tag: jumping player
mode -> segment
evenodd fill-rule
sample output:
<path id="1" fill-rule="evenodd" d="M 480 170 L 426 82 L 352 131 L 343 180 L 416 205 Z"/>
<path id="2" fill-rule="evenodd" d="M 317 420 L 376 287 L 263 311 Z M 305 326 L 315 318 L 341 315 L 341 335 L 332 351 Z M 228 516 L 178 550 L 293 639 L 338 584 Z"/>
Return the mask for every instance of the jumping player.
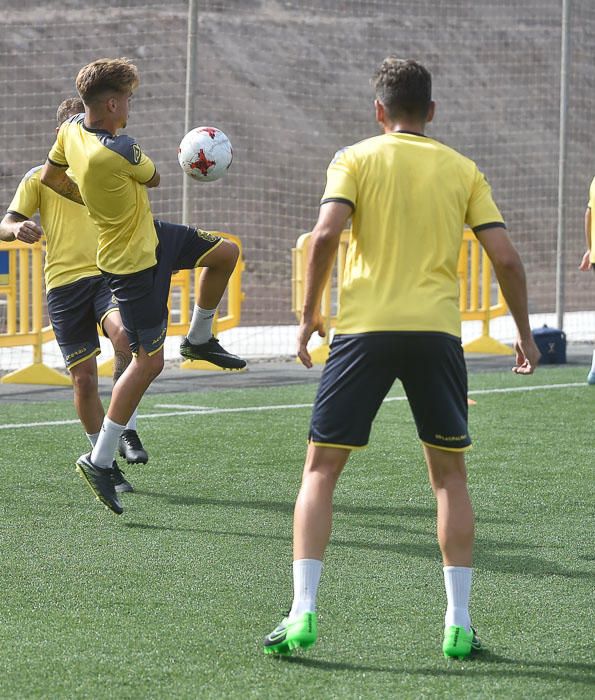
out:
<path id="1" fill-rule="evenodd" d="M 122 507 L 113 489 L 111 466 L 119 435 L 149 385 L 161 372 L 164 362 L 163 344 L 166 336 L 168 312 L 167 304 L 172 270 L 204 267 L 199 286 L 197 303 L 187 338 L 182 342 L 181 352 L 185 357 L 207 360 L 224 368 L 237 369 L 246 366 L 244 360 L 225 351 L 212 335 L 212 319 L 238 259 L 239 251 L 235 244 L 195 228 L 153 220 L 147 189 L 159 185 L 161 175 L 134 139 L 118 133 L 127 123 L 131 98 L 139 83 L 138 69 L 127 59 L 99 59 L 83 67 L 78 73 L 76 84 L 86 112 L 63 123 L 41 174 L 41 181 L 64 197 L 86 205 L 98 231 L 97 264 L 118 303 L 133 355 L 132 361 L 115 386 L 99 438 L 91 453 L 82 455 L 77 462 L 77 469 L 103 503 L 115 513 L 122 513 Z"/>
<path id="2" fill-rule="evenodd" d="M 73 382 L 75 408 L 92 446 L 96 443 L 104 416 L 103 406 L 99 397 L 96 356 L 101 351 L 97 330 L 98 324 L 114 346 L 114 384 L 126 368 L 132 357 L 117 305 L 106 283 L 96 265 L 97 230 L 84 206 L 69 201 L 40 183 L 41 164 L 28 172 L 21 181 L 5 215 L 0 224 L 0 240 L 18 240 L 32 245 L 46 234 L 45 279 L 49 316 L 57 340 Z M 129 419 L 119 440 L 119 452 L 130 463 L 147 463 L 148 456 L 136 431 L 136 410 Z M 65 120 L 85 110 L 79 97 L 64 100 L 57 109 L 57 132 Z M 114 460 L 115 491 L 133 491 Z M 41 226 L 30 218 L 39 210 Z"/>

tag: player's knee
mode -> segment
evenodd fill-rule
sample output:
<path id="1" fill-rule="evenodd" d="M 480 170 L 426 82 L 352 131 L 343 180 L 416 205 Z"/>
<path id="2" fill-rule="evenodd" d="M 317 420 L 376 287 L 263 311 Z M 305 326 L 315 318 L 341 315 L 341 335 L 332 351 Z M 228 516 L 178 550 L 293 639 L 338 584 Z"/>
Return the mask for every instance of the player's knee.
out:
<path id="1" fill-rule="evenodd" d="M 74 391 L 79 397 L 84 399 L 93 396 L 97 391 L 98 386 L 97 383 L 97 375 L 93 372 L 82 370 L 71 372 Z"/>
<path id="2" fill-rule="evenodd" d="M 434 468 L 430 467 L 430 480 L 434 489 L 444 489 L 448 490 L 453 489 L 466 488 L 467 484 L 467 475 L 464 465 L 450 465 L 447 467 L 438 467 Z"/>
<path id="3" fill-rule="evenodd" d="M 230 273 L 234 270 L 238 260 L 240 252 L 237 244 L 228 240 L 224 240 L 220 247 L 221 249 L 221 266 L 228 270 Z"/>
<path id="4" fill-rule="evenodd" d="M 116 351 L 128 357 L 129 362 L 132 357 L 129 341 L 126 331 L 122 325 L 118 325 L 111 330 L 109 336 L 115 351 Z"/>
<path id="5" fill-rule="evenodd" d="M 157 377 L 162 371 L 164 366 L 164 355 L 162 351 L 151 356 L 145 356 L 142 361 L 142 370 L 149 381 L 151 381 Z"/>

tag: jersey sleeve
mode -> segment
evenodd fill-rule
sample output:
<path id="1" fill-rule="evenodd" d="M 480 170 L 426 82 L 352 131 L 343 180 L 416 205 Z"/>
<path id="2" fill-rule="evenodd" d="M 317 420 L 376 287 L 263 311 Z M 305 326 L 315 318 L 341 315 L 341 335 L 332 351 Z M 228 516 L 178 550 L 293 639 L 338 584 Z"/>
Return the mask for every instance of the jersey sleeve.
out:
<path id="1" fill-rule="evenodd" d="M 595 178 L 594 178 L 591 183 L 589 192 L 589 196 L 588 207 L 593 211 L 595 208 Z"/>
<path id="2" fill-rule="evenodd" d="M 142 184 L 144 184 L 153 178 L 156 171 L 156 167 L 150 158 L 139 149 L 140 153 L 140 159 L 138 163 L 131 165 L 132 170 L 132 174 L 135 180 Z"/>
<path id="3" fill-rule="evenodd" d="M 134 140 L 130 139 L 127 145 L 127 152 L 125 156 L 128 163 L 128 170 L 133 179 L 142 184 L 144 184 L 152 179 L 156 171 L 156 167 L 152 161 L 141 149 L 138 143 Z"/>
<path id="4" fill-rule="evenodd" d="M 64 148 L 64 135 L 68 122 L 65 122 L 60 128 L 55 142 L 48 155 L 48 161 L 53 165 L 59 167 L 67 167 L 68 163 L 66 159 Z"/>
<path id="5" fill-rule="evenodd" d="M 326 186 L 321 200 L 321 204 L 334 201 L 343 202 L 349 204 L 354 210 L 357 204 L 357 185 L 355 164 L 348 149 L 342 149 L 336 153 L 327 170 L 327 177 Z"/>
<path id="6" fill-rule="evenodd" d="M 465 223 L 476 232 L 486 228 L 495 227 L 506 227 L 502 216 L 492 197 L 491 188 L 484 175 L 475 167 L 475 174 L 471 193 L 465 217 Z"/>
<path id="7" fill-rule="evenodd" d="M 38 211 L 40 204 L 40 179 L 31 173 L 27 173 L 20 183 L 8 208 L 9 213 L 21 215 L 29 219 Z"/>

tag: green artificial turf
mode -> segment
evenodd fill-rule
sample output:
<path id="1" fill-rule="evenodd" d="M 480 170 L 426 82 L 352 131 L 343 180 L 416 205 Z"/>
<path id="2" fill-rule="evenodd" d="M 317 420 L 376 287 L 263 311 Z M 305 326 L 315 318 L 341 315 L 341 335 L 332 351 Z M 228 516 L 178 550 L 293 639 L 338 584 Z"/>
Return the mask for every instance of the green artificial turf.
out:
<path id="1" fill-rule="evenodd" d="M 480 657 L 463 662 L 444 660 L 440 648 L 445 603 L 439 553 L 435 538 L 435 507 L 407 402 L 388 401 L 379 412 L 369 448 L 352 456 L 336 492 L 333 539 L 327 554 L 319 596 L 319 642 L 313 649 L 286 660 L 263 656 L 261 642 L 291 604 L 291 517 L 303 463 L 309 407 L 149 417 L 181 410 L 155 407 L 165 403 L 234 408 L 311 404 L 315 385 L 201 392 L 147 396 L 142 403 L 138 429 L 151 456 L 148 466 L 123 466 L 137 493 L 123 495 L 125 511 L 120 518 L 103 509 L 74 472 L 74 461 L 88 446 L 78 424 L 0 429 L 1 514 L 0 698 L 451 698 L 591 698 L 593 691 L 593 492 L 595 387 L 586 387 L 582 368 L 543 369 L 529 378 L 498 372 L 470 376 L 470 428 L 475 444 L 468 457 L 471 491 L 478 520 L 472 617 L 487 650 Z M 3 404 L 0 425 L 74 419 L 71 403 Z M 577 382 L 580 386 L 519 392 L 492 390 Z"/>

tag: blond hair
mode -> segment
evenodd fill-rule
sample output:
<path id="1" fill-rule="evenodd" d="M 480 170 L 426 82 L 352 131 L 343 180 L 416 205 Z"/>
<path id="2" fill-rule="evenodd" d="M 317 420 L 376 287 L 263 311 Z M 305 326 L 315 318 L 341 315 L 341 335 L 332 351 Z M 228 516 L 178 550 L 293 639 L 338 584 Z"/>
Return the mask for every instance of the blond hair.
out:
<path id="1" fill-rule="evenodd" d="M 85 111 L 83 102 L 80 97 L 72 97 L 64 100 L 59 106 L 56 113 L 57 125 L 60 126 L 68 118 L 76 114 L 82 113 Z"/>
<path id="2" fill-rule="evenodd" d="M 135 91 L 139 83 L 139 76 L 137 67 L 127 58 L 111 59 L 104 58 L 92 62 L 82 68 L 79 72 L 76 79 L 76 86 L 80 96 L 87 106 L 99 97 L 111 92 L 123 93 Z"/>

